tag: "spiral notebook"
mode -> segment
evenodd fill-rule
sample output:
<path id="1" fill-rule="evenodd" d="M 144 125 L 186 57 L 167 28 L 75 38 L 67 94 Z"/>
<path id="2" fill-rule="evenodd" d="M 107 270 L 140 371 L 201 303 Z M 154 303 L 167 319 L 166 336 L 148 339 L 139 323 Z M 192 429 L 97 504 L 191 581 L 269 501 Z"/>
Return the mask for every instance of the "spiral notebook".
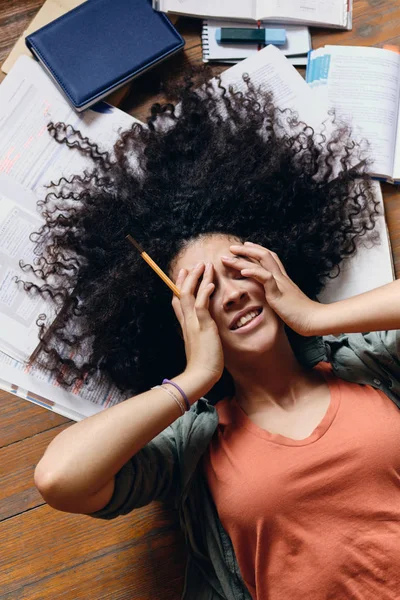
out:
<path id="1" fill-rule="evenodd" d="M 216 40 L 216 32 L 217 28 L 226 27 L 231 27 L 250 28 L 254 26 L 249 22 L 226 21 L 208 19 L 203 21 L 202 34 L 202 40 L 203 62 L 213 62 L 236 63 L 257 53 L 261 48 L 256 44 L 219 44 Z M 283 27 L 286 31 L 287 40 L 285 45 L 279 47 L 292 65 L 299 66 L 307 64 L 307 56 L 312 47 L 310 33 L 307 27 L 302 26 L 298 26 L 276 25 L 264 27 L 267 29 L 274 29 L 278 27 Z"/>

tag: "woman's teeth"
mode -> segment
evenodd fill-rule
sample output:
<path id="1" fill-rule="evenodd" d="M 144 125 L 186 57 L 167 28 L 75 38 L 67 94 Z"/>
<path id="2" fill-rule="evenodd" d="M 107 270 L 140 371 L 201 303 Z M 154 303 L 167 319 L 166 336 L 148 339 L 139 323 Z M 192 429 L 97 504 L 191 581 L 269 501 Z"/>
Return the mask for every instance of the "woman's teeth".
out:
<path id="1" fill-rule="evenodd" d="M 233 330 L 235 330 L 243 326 L 256 317 L 260 314 L 260 311 L 252 311 L 240 318 L 236 324 L 233 328 Z"/>

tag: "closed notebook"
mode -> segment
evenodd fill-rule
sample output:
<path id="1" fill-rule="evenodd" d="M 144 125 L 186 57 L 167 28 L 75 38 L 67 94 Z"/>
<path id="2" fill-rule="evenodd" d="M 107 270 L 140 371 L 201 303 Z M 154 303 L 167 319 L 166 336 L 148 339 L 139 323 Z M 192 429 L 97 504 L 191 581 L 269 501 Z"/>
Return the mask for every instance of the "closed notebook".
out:
<path id="1" fill-rule="evenodd" d="M 149 0 L 86 0 L 86 2 L 28 36 L 26 40 L 27 46 L 42 64 L 76 110 L 81 111 L 102 99 L 137 76 L 184 47 L 184 41 L 165 15 L 154 11 Z"/>

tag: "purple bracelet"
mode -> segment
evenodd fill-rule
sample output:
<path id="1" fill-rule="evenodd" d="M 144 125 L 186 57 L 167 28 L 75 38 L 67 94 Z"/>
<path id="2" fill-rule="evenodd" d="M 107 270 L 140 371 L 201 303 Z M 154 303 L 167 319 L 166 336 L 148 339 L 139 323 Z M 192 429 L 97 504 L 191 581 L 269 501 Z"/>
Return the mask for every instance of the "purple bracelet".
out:
<path id="1" fill-rule="evenodd" d="M 185 393 L 179 385 L 174 382 L 173 382 L 168 379 L 164 379 L 162 382 L 162 384 L 169 384 L 173 386 L 179 391 L 183 398 L 185 403 L 186 409 L 186 410 L 190 410 L 190 404 L 188 399 Z"/>

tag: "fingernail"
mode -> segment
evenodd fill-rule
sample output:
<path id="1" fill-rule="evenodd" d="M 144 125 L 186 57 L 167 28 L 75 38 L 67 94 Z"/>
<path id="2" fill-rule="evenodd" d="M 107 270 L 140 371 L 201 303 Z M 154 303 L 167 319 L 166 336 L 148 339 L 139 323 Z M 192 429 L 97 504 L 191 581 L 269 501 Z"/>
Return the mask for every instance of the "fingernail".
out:
<path id="1" fill-rule="evenodd" d="M 204 265 L 204 263 L 203 262 L 199 262 L 199 264 L 198 262 L 195 268 L 199 268 L 199 267 Z"/>
<path id="2" fill-rule="evenodd" d="M 206 271 L 209 271 L 211 268 L 212 267 L 212 263 L 206 263 Z"/>
<path id="3" fill-rule="evenodd" d="M 234 257 L 225 256 L 221 256 L 221 259 L 228 261 L 233 261 L 234 259 Z"/>

